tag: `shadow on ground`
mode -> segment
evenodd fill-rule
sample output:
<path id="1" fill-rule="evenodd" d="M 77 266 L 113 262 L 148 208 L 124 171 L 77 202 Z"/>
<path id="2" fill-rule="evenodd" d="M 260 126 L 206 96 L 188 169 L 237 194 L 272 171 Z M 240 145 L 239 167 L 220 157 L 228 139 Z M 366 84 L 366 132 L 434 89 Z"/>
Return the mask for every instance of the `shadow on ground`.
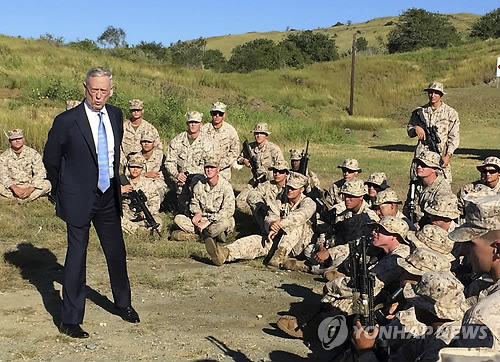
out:
<path id="1" fill-rule="evenodd" d="M 483 160 L 487 157 L 492 156 L 500 157 L 500 151 L 497 149 L 485 149 L 463 148 L 458 148 L 453 154 L 468 155 L 470 156 L 463 158 L 472 159 Z M 392 145 L 372 146 L 370 148 L 379 150 L 388 151 L 405 152 L 409 152 L 413 153 L 415 150 L 415 145 L 397 144 Z"/>

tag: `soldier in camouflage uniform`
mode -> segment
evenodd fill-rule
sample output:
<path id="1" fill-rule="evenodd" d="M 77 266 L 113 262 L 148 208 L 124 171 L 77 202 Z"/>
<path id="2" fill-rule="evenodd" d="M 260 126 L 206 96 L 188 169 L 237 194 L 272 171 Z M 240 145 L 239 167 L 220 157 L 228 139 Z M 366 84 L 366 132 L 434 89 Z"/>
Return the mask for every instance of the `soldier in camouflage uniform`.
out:
<path id="1" fill-rule="evenodd" d="M 142 118 L 144 111 L 144 102 L 138 99 L 129 100 L 130 120 L 125 120 L 123 126 L 123 137 L 121 145 L 121 157 L 120 161 L 122 166 L 126 167 L 129 156 L 133 154 L 141 152 L 141 146 L 140 141 L 142 134 L 148 132 L 153 135 L 154 139 L 155 147 L 162 150 L 163 146 L 157 130 L 152 124 Z"/>
<path id="2" fill-rule="evenodd" d="M 200 235 L 203 238 L 215 238 L 221 242 L 225 242 L 228 235 L 234 231 L 235 221 L 233 217 L 235 210 L 235 199 L 233 189 L 227 180 L 220 176 L 219 171 L 219 164 L 217 159 L 212 155 L 208 155 L 204 163 L 204 171 L 206 177 L 202 179 L 194 185 L 192 198 L 189 204 L 190 217 L 180 214 L 175 216 L 174 223 L 182 230 L 177 230 L 172 233 L 171 238 L 175 240 L 198 240 Z"/>
<path id="3" fill-rule="evenodd" d="M 268 123 L 257 123 L 253 131 L 255 142 L 248 143 L 249 145 L 251 156 L 255 158 L 257 166 L 256 172 L 258 176 L 258 180 L 251 179 L 249 182 L 236 198 L 236 205 L 238 209 L 244 211 L 248 210 L 247 198 L 249 193 L 253 190 L 255 186 L 264 181 L 272 179 L 272 172 L 269 168 L 278 163 L 285 163 L 281 149 L 275 144 L 267 140 L 271 133 L 268 128 Z M 250 160 L 244 157 L 243 151 L 238 158 L 237 163 L 251 168 Z"/>
<path id="4" fill-rule="evenodd" d="M 162 221 L 159 216 L 160 200 L 160 196 L 154 182 L 149 178 L 143 177 L 142 173 L 144 168 L 145 161 L 142 155 L 136 154 L 130 157 L 128 168 L 130 174 L 129 178 L 130 184 L 121 186 L 121 191 L 123 195 L 122 200 L 122 206 L 123 212 L 121 225 L 124 232 L 132 234 L 138 231 L 145 231 L 150 230 L 151 225 L 148 224 L 143 214 L 137 215 L 135 211 L 130 208 L 131 201 L 126 194 L 133 190 L 142 190 L 147 199 L 146 205 L 156 222 L 160 224 L 159 230 L 161 230 L 162 225 Z"/>
<path id="5" fill-rule="evenodd" d="M 289 173 L 288 166 L 285 160 L 274 164 L 270 169 L 273 175 L 272 179 L 263 183 L 259 183 L 256 188 L 251 190 L 247 198 L 247 202 L 251 210 L 254 217 L 262 232 L 266 230 L 264 223 L 265 218 L 269 210 L 269 204 L 275 200 L 281 199 L 286 191 L 286 187 L 287 177 Z"/>
<path id="6" fill-rule="evenodd" d="M 365 184 L 367 187 L 367 194 L 365 199 L 370 207 L 371 207 L 378 193 L 390 187 L 387 183 L 387 178 L 385 172 L 376 172 L 371 174 L 370 174 Z"/>
<path id="7" fill-rule="evenodd" d="M 378 192 L 377 194 L 371 208 L 375 211 L 378 217 L 389 216 L 394 216 L 402 219 L 408 224 L 410 232 L 416 230 L 415 226 L 402 212 L 398 210 L 398 205 L 402 204 L 402 201 L 400 201 L 395 191 L 390 189 L 389 189 Z"/>
<path id="8" fill-rule="evenodd" d="M 140 154 L 142 155 L 145 161 L 142 176 L 151 180 L 156 185 L 161 202 L 163 199 L 168 189 L 167 185 L 165 182 L 163 171 L 165 158 L 163 151 L 155 147 L 154 135 L 150 132 L 145 132 L 141 138 L 141 145 L 142 149 Z"/>
<path id="9" fill-rule="evenodd" d="M 468 194 L 485 193 L 486 197 L 491 190 L 496 193 L 500 193 L 500 184 L 499 180 L 500 164 L 500 159 L 496 157 L 490 156 L 485 159 L 477 168 L 480 173 L 480 180 L 467 184 L 461 188 L 457 195 L 458 201 L 458 207 L 462 216 L 464 211 L 464 199 Z"/>
<path id="10" fill-rule="evenodd" d="M 201 133 L 208 137 L 212 142 L 214 148 L 213 151 L 215 157 L 219 160 L 220 168 L 220 175 L 228 181 L 231 179 L 231 167 L 240 153 L 240 144 L 238 135 L 234 127 L 225 121 L 226 115 L 226 105 L 221 102 L 216 102 L 212 104 L 211 115 L 212 119 L 211 123 L 204 124 L 201 129 Z"/>
<path id="11" fill-rule="evenodd" d="M 418 248 L 428 248 L 445 256 L 450 262 L 456 260 L 452 252 L 455 243 L 448 237 L 448 232 L 436 225 L 425 225 L 421 230 L 414 232 L 409 232 L 407 238 L 409 240 L 412 250 Z"/>
<path id="12" fill-rule="evenodd" d="M 337 214 L 343 211 L 344 205 L 344 201 L 340 191 L 345 182 L 356 178 L 358 174 L 362 172 L 362 168 L 359 168 L 358 160 L 349 158 L 344 160 L 342 164 L 336 167 L 341 169 L 343 174 L 343 178 L 331 184 L 328 190 L 325 190 L 324 197 L 325 203 L 329 209 L 339 204 L 339 210 L 337 210 Z"/>
<path id="13" fill-rule="evenodd" d="M 463 335 L 452 345 L 460 347 L 485 347 L 492 348 L 495 352 L 500 352 L 500 299 L 500 195 L 483 197 L 471 195 L 466 199 L 465 208 L 465 222 L 448 236 L 454 241 L 461 244 L 461 252 L 472 265 L 472 270 L 476 273 L 487 273 L 493 280 L 494 284 L 486 290 L 486 296 L 466 312 L 462 325 L 465 327 L 484 326 L 488 329 L 485 338 L 470 339 Z"/>
<path id="14" fill-rule="evenodd" d="M 32 201 L 49 193 L 51 189 L 51 184 L 46 178 L 46 170 L 42 161 L 41 155 L 35 150 L 28 146 L 24 145 L 24 133 L 22 129 L 14 129 L 7 132 L 8 136 L 10 147 L 0 155 L 0 195 L 4 197 L 22 202 L 27 201 Z"/>
<path id="15" fill-rule="evenodd" d="M 407 128 L 408 137 L 418 137 L 418 141 L 415 152 L 415 156 L 419 155 L 422 150 L 428 150 L 428 146 L 423 143 L 425 139 L 425 133 L 424 129 L 425 125 L 429 129 L 433 126 L 437 126 L 437 132 L 441 141 L 438 145 L 439 150 L 439 154 L 442 158 L 443 164 L 443 171 L 446 177 L 446 181 L 451 184 L 452 178 L 450 159 L 453 154 L 459 145 L 459 129 L 460 123 L 458 113 L 452 108 L 443 102 L 441 98 L 445 93 L 443 89 L 443 84 L 439 82 L 433 82 L 423 91 L 427 92 L 429 101 L 426 105 L 418 108 L 412 112 Z M 412 179 L 416 179 L 416 165 L 412 164 L 411 175 Z"/>
<path id="16" fill-rule="evenodd" d="M 314 201 L 303 194 L 308 178 L 296 172 L 291 172 L 287 182 L 288 202 L 284 203 L 277 199 L 271 203 L 269 214 L 266 218 L 266 223 L 269 227 L 269 233 L 262 235 L 252 235 L 239 239 L 225 247 L 218 247 L 211 238 L 206 239 L 206 248 L 214 264 L 219 266 L 228 261 L 243 259 L 252 259 L 266 255 L 269 260 L 266 264 L 276 267 L 280 267 L 288 257 L 295 257 L 301 254 L 307 244 L 312 241 L 313 233 L 311 220 L 316 210 L 316 205 Z"/>
<path id="17" fill-rule="evenodd" d="M 171 140 L 166 158 L 165 165 L 169 178 L 169 182 L 176 191 L 179 212 L 185 214 L 189 214 L 189 202 L 192 196 L 192 189 L 197 182 L 204 177 L 204 161 L 213 150 L 213 146 L 212 142 L 205 134 L 201 133 L 203 114 L 196 111 L 187 112 L 187 130 L 179 134 Z"/>
<path id="18" fill-rule="evenodd" d="M 421 221 L 420 225 L 423 227 L 424 222 L 432 224 L 440 227 L 448 232 L 452 232 L 456 226 L 455 220 L 460 216 L 458 209 L 457 198 L 454 194 L 448 193 L 444 193 L 442 194 L 437 194 L 434 199 L 427 202 L 424 207 L 425 217 Z"/>
<path id="19" fill-rule="evenodd" d="M 77 106 L 81 103 L 81 101 L 75 100 L 68 100 L 65 102 L 66 106 L 66 110 L 72 109 L 73 108 Z"/>
<path id="20" fill-rule="evenodd" d="M 414 162 L 417 166 L 417 173 L 418 179 L 415 191 L 415 213 L 417 223 L 424 215 L 424 208 L 426 204 L 434 199 L 441 194 L 451 194 L 452 192 L 449 184 L 442 175 L 438 175 L 437 171 L 442 169 L 440 165 L 440 156 L 436 153 L 424 150 L 422 151 L 415 157 Z M 411 199 L 410 190 L 409 190 L 403 213 L 412 220 L 410 208 Z"/>
<path id="21" fill-rule="evenodd" d="M 313 189 L 318 188 L 316 189 L 320 190 L 320 181 L 316 174 L 308 168 L 306 171 L 306 175 L 308 178 L 308 182 L 306 190 L 306 194 L 310 193 Z M 300 167 L 300 161 L 302 157 L 302 153 L 303 151 L 295 149 L 289 150 L 290 154 L 291 170 L 297 172 L 299 171 Z"/>

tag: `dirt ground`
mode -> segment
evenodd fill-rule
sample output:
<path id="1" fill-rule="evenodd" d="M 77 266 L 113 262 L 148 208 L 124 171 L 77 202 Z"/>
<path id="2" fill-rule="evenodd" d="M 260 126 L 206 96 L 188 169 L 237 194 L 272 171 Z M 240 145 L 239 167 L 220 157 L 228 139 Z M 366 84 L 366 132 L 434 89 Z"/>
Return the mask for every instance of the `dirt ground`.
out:
<path id="1" fill-rule="evenodd" d="M 61 302 L 60 295 L 64 250 L 54 253 L 50 250 L 25 243 L 13 247 L 3 255 L 7 262 L 19 266 L 19 278 L 24 280 L 23 287 L 0 294 L 0 362 L 28 360 L 58 361 L 101 360 L 228 361 L 286 361 L 327 360 L 328 356 L 321 346 L 286 337 L 275 325 L 279 315 L 291 312 L 313 315 L 317 309 L 323 283 L 317 277 L 296 272 L 289 272 L 241 263 L 228 264 L 216 268 L 206 259 L 146 259 L 132 258 L 128 260 L 129 274 L 132 286 L 133 305 L 141 316 L 141 323 L 133 325 L 123 321 L 114 313 L 106 266 L 103 255 L 98 252 L 89 252 L 87 276 L 88 295 L 83 328 L 90 333 L 90 338 L 83 340 L 72 339 L 58 333 L 57 326 Z M 27 255 L 37 262 L 25 263 Z"/>

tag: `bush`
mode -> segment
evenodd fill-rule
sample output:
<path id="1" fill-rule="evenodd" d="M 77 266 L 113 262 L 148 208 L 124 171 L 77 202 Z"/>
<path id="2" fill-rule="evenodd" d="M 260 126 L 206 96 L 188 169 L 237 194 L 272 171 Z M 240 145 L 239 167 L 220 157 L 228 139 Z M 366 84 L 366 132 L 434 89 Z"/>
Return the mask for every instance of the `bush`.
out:
<path id="1" fill-rule="evenodd" d="M 43 40 L 47 42 L 51 45 L 59 47 L 64 45 L 64 38 L 62 37 L 57 37 L 51 34 L 47 33 L 45 34 L 40 36 L 40 40 Z"/>
<path id="2" fill-rule="evenodd" d="M 306 60 L 303 53 L 297 47 L 295 43 L 285 40 L 278 44 L 278 51 L 279 57 L 280 67 L 289 67 L 299 69 L 303 68 L 306 63 Z"/>
<path id="3" fill-rule="evenodd" d="M 363 37 L 361 37 L 356 39 L 356 44 L 355 44 L 357 51 L 364 51 L 367 49 L 368 43 L 367 39 Z"/>
<path id="4" fill-rule="evenodd" d="M 334 39 L 325 34 L 309 31 L 304 31 L 296 34 L 289 34 L 285 40 L 294 43 L 298 49 L 302 52 L 306 62 L 310 63 L 315 62 L 330 61 L 339 59 L 338 51 Z"/>
<path id="5" fill-rule="evenodd" d="M 428 12 L 423 9 L 417 9 L 413 8 L 404 12 L 400 17 L 400 21 L 396 26 L 388 35 L 388 41 L 387 46 L 389 53 L 413 51 L 426 47 L 441 48 L 446 48 L 460 43 L 461 39 L 456 29 L 451 23 L 446 16 L 440 14 Z"/>
<path id="6" fill-rule="evenodd" d="M 93 40 L 85 39 L 84 40 L 73 42 L 68 43 L 67 46 L 73 48 L 86 51 L 98 51 L 100 50 L 98 46 Z"/>
<path id="7" fill-rule="evenodd" d="M 154 58 L 160 61 L 164 62 L 168 60 L 168 56 L 169 52 L 167 47 L 164 47 L 162 43 L 150 42 L 146 42 L 142 41 L 134 47 L 144 52 L 145 56 L 149 58 Z"/>
<path id="8" fill-rule="evenodd" d="M 263 69 L 274 70 L 280 68 L 279 52 L 277 47 L 272 40 L 261 38 L 243 44 L 236 47 L 232 50 L 232 55 L 227 64 L 226 71 L 233 72 L 247 73 L 259 69 Z"/>
<path id="9" fill-rule="evenodd" d="M 210 49 L 205 51 L 202 62 L 205 69 L 211 69 L 218 72 L 222 71 L 226 66 L 226 60 L 221 51 L 217 49 Z"/>
<path id="10" fill-rule="evenodd" d="M 476 37 L 485 40 L 489 38 L 500 38 L 500 7 L 482 16 L 473 24 L 471 32 L 470 37 Z"/>
<path id="11" fill-rule="evenodd" d="M 173 64 L 182 65 L 192 68 L 201 68 L 203 63 L 203 57 L 205 52 L 206 40 L 200 37 L 200 38 L 195 40 L 183 42 L 179 40 L 177 43 L 173 44 L 169 47 L 171 54 Z"/>

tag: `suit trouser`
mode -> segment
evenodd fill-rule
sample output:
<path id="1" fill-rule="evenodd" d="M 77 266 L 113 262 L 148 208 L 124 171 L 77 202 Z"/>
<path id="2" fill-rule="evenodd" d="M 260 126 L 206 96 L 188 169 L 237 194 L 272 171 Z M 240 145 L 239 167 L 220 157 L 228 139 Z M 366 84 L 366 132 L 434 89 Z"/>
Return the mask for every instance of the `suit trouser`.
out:
<path id="1" fill-rule="evenodd" d="M 104 194 L 99 192 L 95 199 L 88 224 L 80 227 L 67 223 L 68 245 L 64 269 L 62 322 L 70 324 L 82 324 L 84 315 L 86 294 L 86 255 L 89 237 L 90 221 L 92 222 L 99 238 L 107 263 L 113 297 L 116 305 L 120 307 L 126 307 L 131 305 L 131 294 L 126 263 L 126 254 L 119 214 L 115 204 L 112 185 Z"/>

